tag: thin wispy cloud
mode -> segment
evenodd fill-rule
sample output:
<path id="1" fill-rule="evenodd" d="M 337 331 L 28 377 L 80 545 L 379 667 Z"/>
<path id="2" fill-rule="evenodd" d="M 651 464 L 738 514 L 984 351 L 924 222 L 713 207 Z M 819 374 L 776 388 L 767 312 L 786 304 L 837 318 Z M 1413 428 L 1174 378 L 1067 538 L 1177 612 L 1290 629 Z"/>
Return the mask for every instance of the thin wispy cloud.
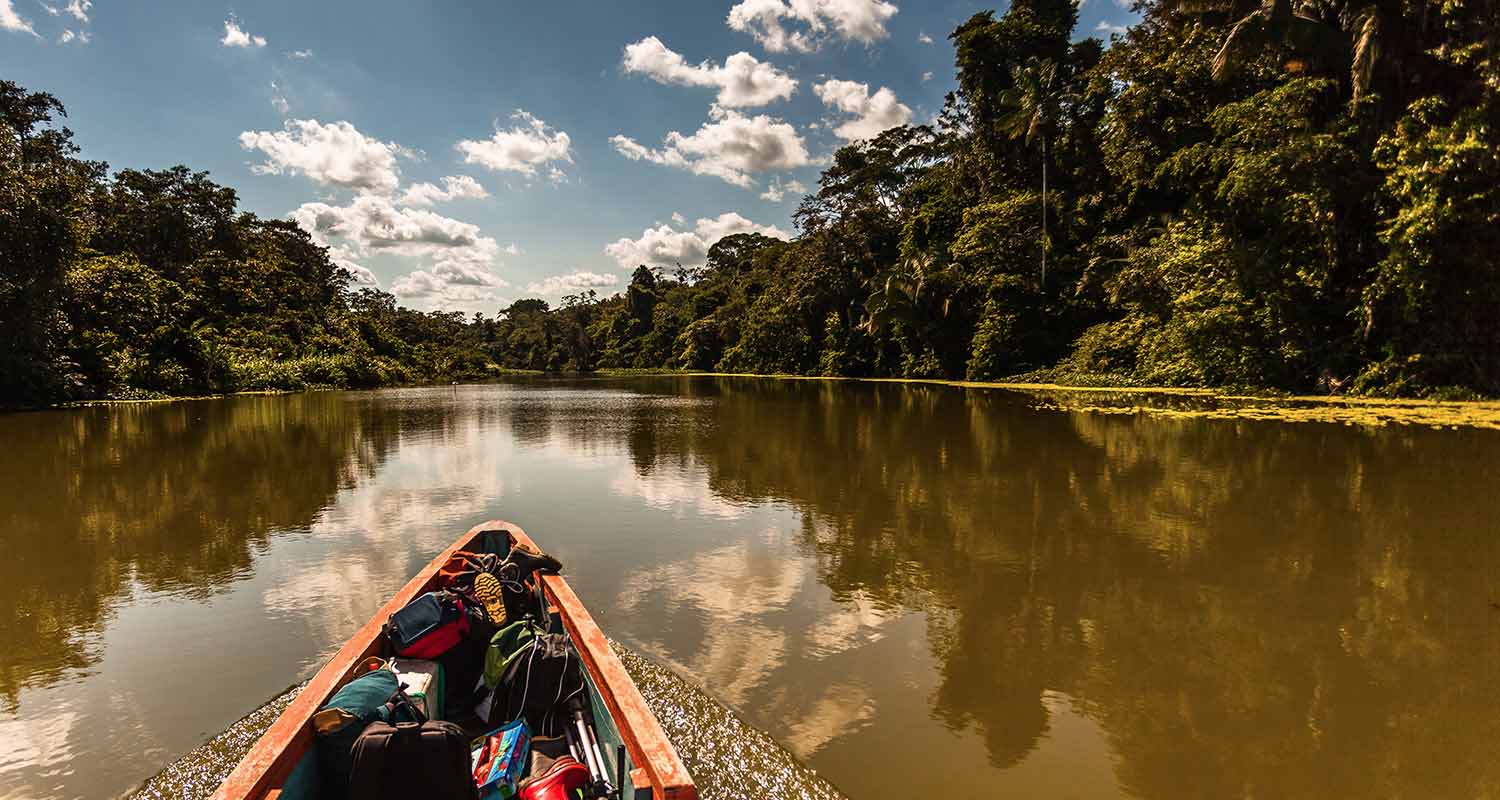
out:
<path id="1" fill-rule="evenodd" d="M 37 35 L 31 22 L 18 14 L 15 9 L 12 0 L 0 0 L 0 30 L 26 34 Z"/>

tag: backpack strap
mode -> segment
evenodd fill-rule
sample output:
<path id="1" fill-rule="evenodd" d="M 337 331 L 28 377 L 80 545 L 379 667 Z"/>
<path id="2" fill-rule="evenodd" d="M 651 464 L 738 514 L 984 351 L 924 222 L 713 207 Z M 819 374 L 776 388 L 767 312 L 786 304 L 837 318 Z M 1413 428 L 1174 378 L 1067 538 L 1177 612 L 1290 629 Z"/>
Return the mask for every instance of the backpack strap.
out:
<path id="1" fill-rule="evenodd" d="M 419 725 L 428 721 L 428 717 L 405 692 L 407 685 L 402 683 L 384 705 L 385 717 L 393 725 L 398 725 L 395 715 L 397 711 L 404 708 L 412 717 L 415 722 Z"/>

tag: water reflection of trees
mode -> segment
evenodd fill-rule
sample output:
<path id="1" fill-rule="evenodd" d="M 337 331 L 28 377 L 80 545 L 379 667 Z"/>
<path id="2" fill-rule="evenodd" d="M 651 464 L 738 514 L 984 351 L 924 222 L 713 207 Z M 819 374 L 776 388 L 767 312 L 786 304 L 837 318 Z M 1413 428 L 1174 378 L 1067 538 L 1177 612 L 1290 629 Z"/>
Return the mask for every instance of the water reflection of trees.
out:
<path id="1" fill-rule="evenodd" d="M 368 405 L 338 394 L 310 394 L 291 397 L 251 397 L 220 401 L 122 406 L 0 416 L 0 440 L 7 453 L 0 460 L 0 483 L 7 497 L 0 505 L 0 636 L 6 651 L 0 659 L 0 698 L 13 705 L 21 687 L 54 681 L 71 669 L 85 668 L 97 658 L 96 641 L 113 606 L 137 584 L 145 589 L 206 596 L 250 568 L 253 553 L 265 546 L 272 531 L 305 528 L 341 487 L 376 469 L 404 425 L 400 414 L 373 415 Z"/>
<path id="2" fill-rule="evenodd" d="M 1491 601 L 1500 597 L 1500 500 L 1484 487 L 1500 486 L 1500 437 L 1488 432 L 1378 429 L 1031 411 L 1017 395 L 932 387 L 721 379 L 672 384 L 672 390 L 715 396 L 717 403 L 687 406 L 676 416 L 643 407 L 629 422 L 628 442 L 639 470 L 694 463 L 709 469 L 712 490 L 731 501 L 788 500 L 806 515 L 805 541 L 834 595 L 930 609 L 929 640 L 943 670 L 932 713 L 952 727 L 977 726 L 997 767 L 1016 763 L 1034 748 L 1048 725 L 1043 689 L 1068 692 L 1107 730 L 1120 758 L 1120 780 L 1141 796 L 1485 796 L 1500 792 L 1500 638 Z"/>

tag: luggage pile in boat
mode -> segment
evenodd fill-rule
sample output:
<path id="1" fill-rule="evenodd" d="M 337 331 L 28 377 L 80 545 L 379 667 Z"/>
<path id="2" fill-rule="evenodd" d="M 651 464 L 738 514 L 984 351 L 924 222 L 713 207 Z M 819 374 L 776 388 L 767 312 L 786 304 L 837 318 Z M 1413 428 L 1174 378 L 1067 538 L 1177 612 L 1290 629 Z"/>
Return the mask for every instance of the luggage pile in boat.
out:
<path id="1" fill-rule="evenodd" d="M 438 571 L 433 590 L 421 595 L 390 616 L 384 628 L 384 653 L 367 659 L 354 674 L 312 717 L 322 783 L 320 795 L 327 798 L 473 800 L 581 800 L 634 797 L 626 792 L 625 752 L 611 753 L 618 774 L 609 774 L 596 726 L 595 712 L 580 655 L 568 634 L 550 619 L 538 576 L 561 570 L 557 560 L 510 538 L 493 552 L 458 551 Z"/>

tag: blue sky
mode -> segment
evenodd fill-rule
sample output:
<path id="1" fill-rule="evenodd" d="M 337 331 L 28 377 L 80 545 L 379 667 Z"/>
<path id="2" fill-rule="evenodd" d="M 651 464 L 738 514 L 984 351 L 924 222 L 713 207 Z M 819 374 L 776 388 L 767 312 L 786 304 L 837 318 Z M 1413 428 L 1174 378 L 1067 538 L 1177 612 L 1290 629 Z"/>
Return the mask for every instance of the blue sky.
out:
<path id="1" fill-rule="evenodd" d="M 262 215 L 297 219 L 355 272 L 414 307 L 493 312 L 512 299 L 539 295 L 551 300 L 582 288 L 616 291 L 636 264 L 700 264 L 705 247 L 723 234 L 753 230 L 790 237 L 795 206 L 834 149 L 895 123 L 931 120 L 954 83 L 949 33 L 966 18 L 995 4 L 948 0 L 745 0 L 482 2 L 266 2 L 232 5 L 176 0 L 130 4 L 109 0 L 0 0 L 0 77 L 59 96 L 85 155 L 121 169 L 189 165 L 238 190 L 243 207 Z M 1127 24 L 1133 15 L 1109 0 L 1085 0 L 1077 34 L 1108 37 L 1107 27 Z"/>

